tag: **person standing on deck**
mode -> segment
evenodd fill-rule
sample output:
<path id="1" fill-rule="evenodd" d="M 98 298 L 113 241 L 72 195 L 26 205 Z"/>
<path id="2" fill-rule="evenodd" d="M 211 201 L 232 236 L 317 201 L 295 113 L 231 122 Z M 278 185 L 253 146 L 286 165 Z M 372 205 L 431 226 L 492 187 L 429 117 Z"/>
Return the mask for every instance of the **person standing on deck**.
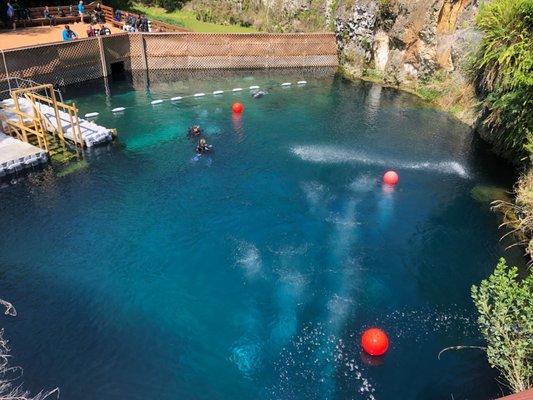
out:
<path id="1" fill-rule="evenodd" d="M 85 7 L 83 1 L 84 0 L 80 0 L 78 6 L 78 12 L 80 16 L 80 23 L 84 21 L 83 20 L 85 12 Z"/>
<path id="2" fill-rule="evenodd" d="M 11 24 L 12 24 L 13 31 L 14 30 L 16 30 L 15 12 L 14 8 L 8 0 L 7 4 L 6 13 L 8 21 L 8 25 Z"/>

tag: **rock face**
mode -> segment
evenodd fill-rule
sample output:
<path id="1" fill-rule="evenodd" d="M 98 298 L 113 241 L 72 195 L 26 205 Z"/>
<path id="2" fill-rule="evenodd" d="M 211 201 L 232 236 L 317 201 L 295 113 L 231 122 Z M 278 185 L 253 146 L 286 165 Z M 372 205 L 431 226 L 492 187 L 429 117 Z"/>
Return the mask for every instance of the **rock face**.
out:
<path id="1" fill-rule="evenodd" d="M 464 79 L 466 57 L 480 40 L 480 36 L 474 29 L 474 19 L 478 5 L 476 0 L 355 0 L 340 2 L 336 14 L 335 29 L 340 51 L 341 61 L 356 75 L 362 75 L 370 70 L 382 75 L 390 84 L 406 84 L 429 79 L 439 70 L 456 74 L 458 79 Z"/>

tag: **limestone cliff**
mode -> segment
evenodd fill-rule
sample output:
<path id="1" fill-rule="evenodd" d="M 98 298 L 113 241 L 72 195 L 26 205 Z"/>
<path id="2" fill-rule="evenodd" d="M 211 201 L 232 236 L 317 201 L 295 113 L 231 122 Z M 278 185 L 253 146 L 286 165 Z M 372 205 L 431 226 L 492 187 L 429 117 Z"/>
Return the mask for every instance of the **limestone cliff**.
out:
<path id="1" fill-rule="evenodd" d="M 474 18 L 479 4 L 474 0 L 360 0 L 351 2 L 340 2 L 335 14 L 335 29 L 339 45 L 341 62 L 351 74 L 362 77 L 366 76 L 382 78 L 386 83 L 426 91 L 427 96 L 455 112 L 471 123 L 474 119 L 469 109 L 473 101 L 473 93 L 467 71 L 470 57 L 482 37 L 474 28 Z"/>

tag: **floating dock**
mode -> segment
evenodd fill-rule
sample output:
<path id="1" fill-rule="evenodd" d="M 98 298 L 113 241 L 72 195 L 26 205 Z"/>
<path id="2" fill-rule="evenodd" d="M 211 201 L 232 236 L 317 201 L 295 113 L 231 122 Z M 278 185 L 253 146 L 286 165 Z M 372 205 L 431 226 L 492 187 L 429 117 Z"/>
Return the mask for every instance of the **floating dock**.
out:
<path id="1" fill-rule="evenodd" d="M 33 108 L 34 104 L 41 115 L 44 116 L 46 128 L 51 132 L 58 131 L 61 126 L 64 137 L 73 142 L 77 142 L 76 137 L 77 121 L 79 124 L 79 128 L 82 139 L 87 147 L 91 147 L 100 144 L 110 142 L 113 138 L 113 130 L 96 124 L 83 118 L 78 118 L 74 122 L 69 114 L 61 110 L 57 110 L 58 119 L 56 116 L 56 110 L 50 106 L 37 101 L 33 102 L 25 98 L 20 97 L 19 104 L 20 111 L 29 116 L 34 115 L 35 111 Z M 3 117 L 16 123 L 20 118 L 15 114 L 8 111 L 3 111 Z M 15 101 L 12 99 L 8 99 L 1 102 L 5 107 L 11 108 L 15 107 Z"/>
<path id="2" fill-rule="evenodd" d="M 44 162 L 51 158 L 57 157 L 63 160 L 67 160 L 73 157 L 83 157 L 83 153 L 80 149 L 93 146 L 111 141 L 116 134 L 116 130 L 106 128 L 86 119 L 79 118 L 75 104 L 67 104 L 62 101 L 61 93 L 50 84 L 38 84 L 34 82 L 16 79 L 6 80 L 9 87 L 9 98 L 0 101 L 0 141 L 0 177 Z M 5 90 L 1 95 L 7 94 Z"/>
<path id="3" fill-rule="evenodd" d="M 0 177 L 43 163 L 47 162 L 47 155 L 42 149 L 29 143 L 24 142 L 0 132 Z"/>

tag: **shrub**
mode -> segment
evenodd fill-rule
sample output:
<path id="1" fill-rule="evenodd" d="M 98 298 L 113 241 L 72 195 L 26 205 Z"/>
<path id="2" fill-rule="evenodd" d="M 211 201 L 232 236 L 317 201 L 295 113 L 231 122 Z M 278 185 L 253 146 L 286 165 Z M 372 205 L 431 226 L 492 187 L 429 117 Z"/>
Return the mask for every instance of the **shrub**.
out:
<path id="1" fill-rule="evenodd" d="M 499 370 L 511 389 L 515 392 L 522 391 L 532 387 L 533 383 L 533 275 L 529 274 L 525 279 L 519 280 L 517 267 L 508 267 L 502 257 L 491 275 L 478 286 L 472 286 L 472 297 L 479 313 L 478 324 L 487 344 L 487 354 L 490 365 Z"/>

